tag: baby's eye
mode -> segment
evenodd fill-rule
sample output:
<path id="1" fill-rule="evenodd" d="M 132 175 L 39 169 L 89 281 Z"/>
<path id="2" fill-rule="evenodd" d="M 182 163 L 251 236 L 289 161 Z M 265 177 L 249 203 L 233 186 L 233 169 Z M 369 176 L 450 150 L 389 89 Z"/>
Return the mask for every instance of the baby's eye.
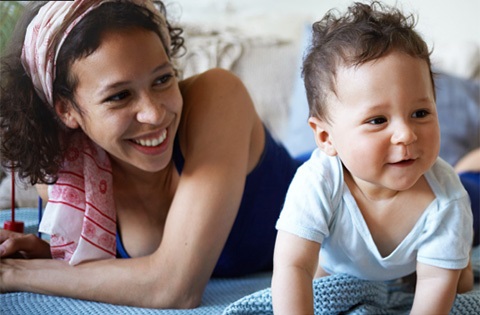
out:
<path id="1" fill-rule="evenodd" d="M 104 101 L 111 102 L 117 102 L 122 100 L 129 96 L 131 94 L 127 91 L 122 91 L 109 97 Z"/>
<path id="2" fill-rule="evenodd" d="M 387 122 L 387 119 L 383 117 L 376 117 L 367 121 L 368 124 L 377 125 L 383 124 L 383 123 Z"/>
<path id="3" fill-rule="evenodd" d="M 412 116 L 414 118 L 423 118 L 425 117 L 430 113 L 426 110 L 419 110 L 415 112 L 414 112 Z"/>

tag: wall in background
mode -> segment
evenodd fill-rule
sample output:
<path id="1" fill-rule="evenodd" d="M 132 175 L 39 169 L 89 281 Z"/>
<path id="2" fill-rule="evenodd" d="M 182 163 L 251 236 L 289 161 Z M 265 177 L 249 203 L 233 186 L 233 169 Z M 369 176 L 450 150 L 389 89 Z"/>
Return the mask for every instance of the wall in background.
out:
<path id="1" fill-rule="evenodd" d="M 353 2 L 349 0 L 165 0 L 171 10 L 180 22 L 185 21 L 203 21 L 207 24 L 214 23 L 234 23 L 243 28 L 242 21 L 256 19 L 266 19 L 273 22 L 271 27 L 276 27 L 276 21 L 282 19 L 287 25 L 289 16 L 295 19 L 302 17 L 310 21 L 320 19 L 326 11 L 332 8 L 338 8 L 343 10 Z M 385 0 L 384 3 L 401 7 L 406 12 L 411 12 L 419 16 L 417 29 L 424 37 L 429 45 L 436 44 L 462 42 L 473 42 L 480 45 L 480 0 L 457 0 L 453 1 L 447 0 Z M 287 32 L 283 28 L 280 32 Z M 265 29 L 270 28 L 266 24 Z"/>

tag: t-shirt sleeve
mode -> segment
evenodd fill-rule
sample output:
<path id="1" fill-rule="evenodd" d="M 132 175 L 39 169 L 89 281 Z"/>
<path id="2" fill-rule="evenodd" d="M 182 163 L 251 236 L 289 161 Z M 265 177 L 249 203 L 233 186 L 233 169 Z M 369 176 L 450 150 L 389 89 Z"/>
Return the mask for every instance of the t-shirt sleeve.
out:
<path id="1" fill-rule="evenodd" d="M 315 163 L 309 163 L 307 162 L 299 168 L 291 183 L 287 193 L 283 209 L 277 222 L 276 228 L 315 242 L 322 243 L 325 237 L 329 236 L 329 225 L 335 208 L 335 185 L 331 174 L 324 172 L 322 167 L 316 167 Z"/>
<path id="2" fill-rule="evenodd" d="M 418 250 L 417 260 L 422 263 L 446 269 L 463 269 L 468 265 L 473 235 L 473 230 L 472 213 L 468 196 L 461 197 L 439 206 L 443 207 L 427 219 L 427 227 L 424 234 L 425 239 Z"/>
<path id="3" fill-rule="evenodd" d="M 437 208 L 430 212 L 426 222 L 422 237 L 423 241 L 419 242 L 420 246 L 418 249 L 417 260 L 422 263 L 446 269 L 463 269 L 468 265 L 473 238 L 473 218 L 469 196 L 463 186 L 453 168 L 447 163 L 439 158 L 427 176 L 436 195 L 436 204 Z"/>

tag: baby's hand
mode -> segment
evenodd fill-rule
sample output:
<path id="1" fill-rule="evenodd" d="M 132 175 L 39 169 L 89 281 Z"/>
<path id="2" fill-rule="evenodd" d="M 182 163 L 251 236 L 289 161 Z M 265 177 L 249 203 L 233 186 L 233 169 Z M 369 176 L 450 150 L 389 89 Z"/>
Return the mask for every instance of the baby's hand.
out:
<path id="1" fill-rule="evenodd" d="M 0 230 L 0 258 L 10 257 L 31 259 L 36 258 L 51 258 L 50 247 L 48 243 L 43 240 L 32 234 L 24 234 L 1 229 Z"/>

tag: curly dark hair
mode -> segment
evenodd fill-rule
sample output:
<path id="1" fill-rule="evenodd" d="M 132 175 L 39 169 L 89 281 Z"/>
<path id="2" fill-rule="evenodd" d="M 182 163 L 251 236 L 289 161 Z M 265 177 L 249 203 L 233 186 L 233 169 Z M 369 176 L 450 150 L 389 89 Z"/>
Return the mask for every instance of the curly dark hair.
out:
<path id="1" fill-rule="evenodd" d="M 20 178 L 27 180 L 33 185 L 37 183 L 51 184 L 57 180 L 57 174 L 61 166 L 69 137 L 76 131 L 70 130 L 61 122 L 52 106 L 44 103 L 36 93 L 32 83 L 21 62 L 21 54 L 27 26 L 46 2 L 29 2 L 22 18 L 18 22 L 11 42 L 5 54 L 1 59 L 0 72 L 1 81 L 0 100 L 0 155 L 1 165 L 6 168 L 14 167 Z M 102 34 L 108 31 L 139 27 L 156 33 L 165 45 L 157 20 L 152 12 L 130 2 L 107 2 L 89 13 L 74 27 L 61 47 L 57 60 L 56 73 L 53 89 L 54 102 L 60 98 L 69 101 L 80 114 L 81 112 L 74 99 L 74 93 L 78 80 L 69 70 L 75 61 L 91 54 L 100 46 Z M 184 49 L 183 29 L 174 27 L 167 22 L 171 43 L 171 47 L 164 47 L 171 58 L 179 55 Z M 164 4 L 159 1 L 153 1 L 163 15 L 167 16 Z"/>
<path id="2" fill-rule="evenodd" d="M 326 107 L 326 98 L 329 92 L 335 92 L 335 79 L 336 71 L 339 66 L 357 66 L 382 57 L 393 51 L 399 51 L 426 61 L 428 65 L 433 86 L 433 75 L 431 69 L 430 52 L 426 43 L 414 29 L 416 25 L 416 21 L 414 15 L 404 16 L 399 9 L 386 6 L 374 0 L 370 5 L 362 3 L 355 3 L 349 7 L 346 13 L 337 17 L 339 11 L 331 10 L 319 21 L 314 23 L 312 27 L 312 42 L 306 53 L 303 63 L 302 75 L 307 93 L 310 115 L 325 120 L 329 119 Z"/>

